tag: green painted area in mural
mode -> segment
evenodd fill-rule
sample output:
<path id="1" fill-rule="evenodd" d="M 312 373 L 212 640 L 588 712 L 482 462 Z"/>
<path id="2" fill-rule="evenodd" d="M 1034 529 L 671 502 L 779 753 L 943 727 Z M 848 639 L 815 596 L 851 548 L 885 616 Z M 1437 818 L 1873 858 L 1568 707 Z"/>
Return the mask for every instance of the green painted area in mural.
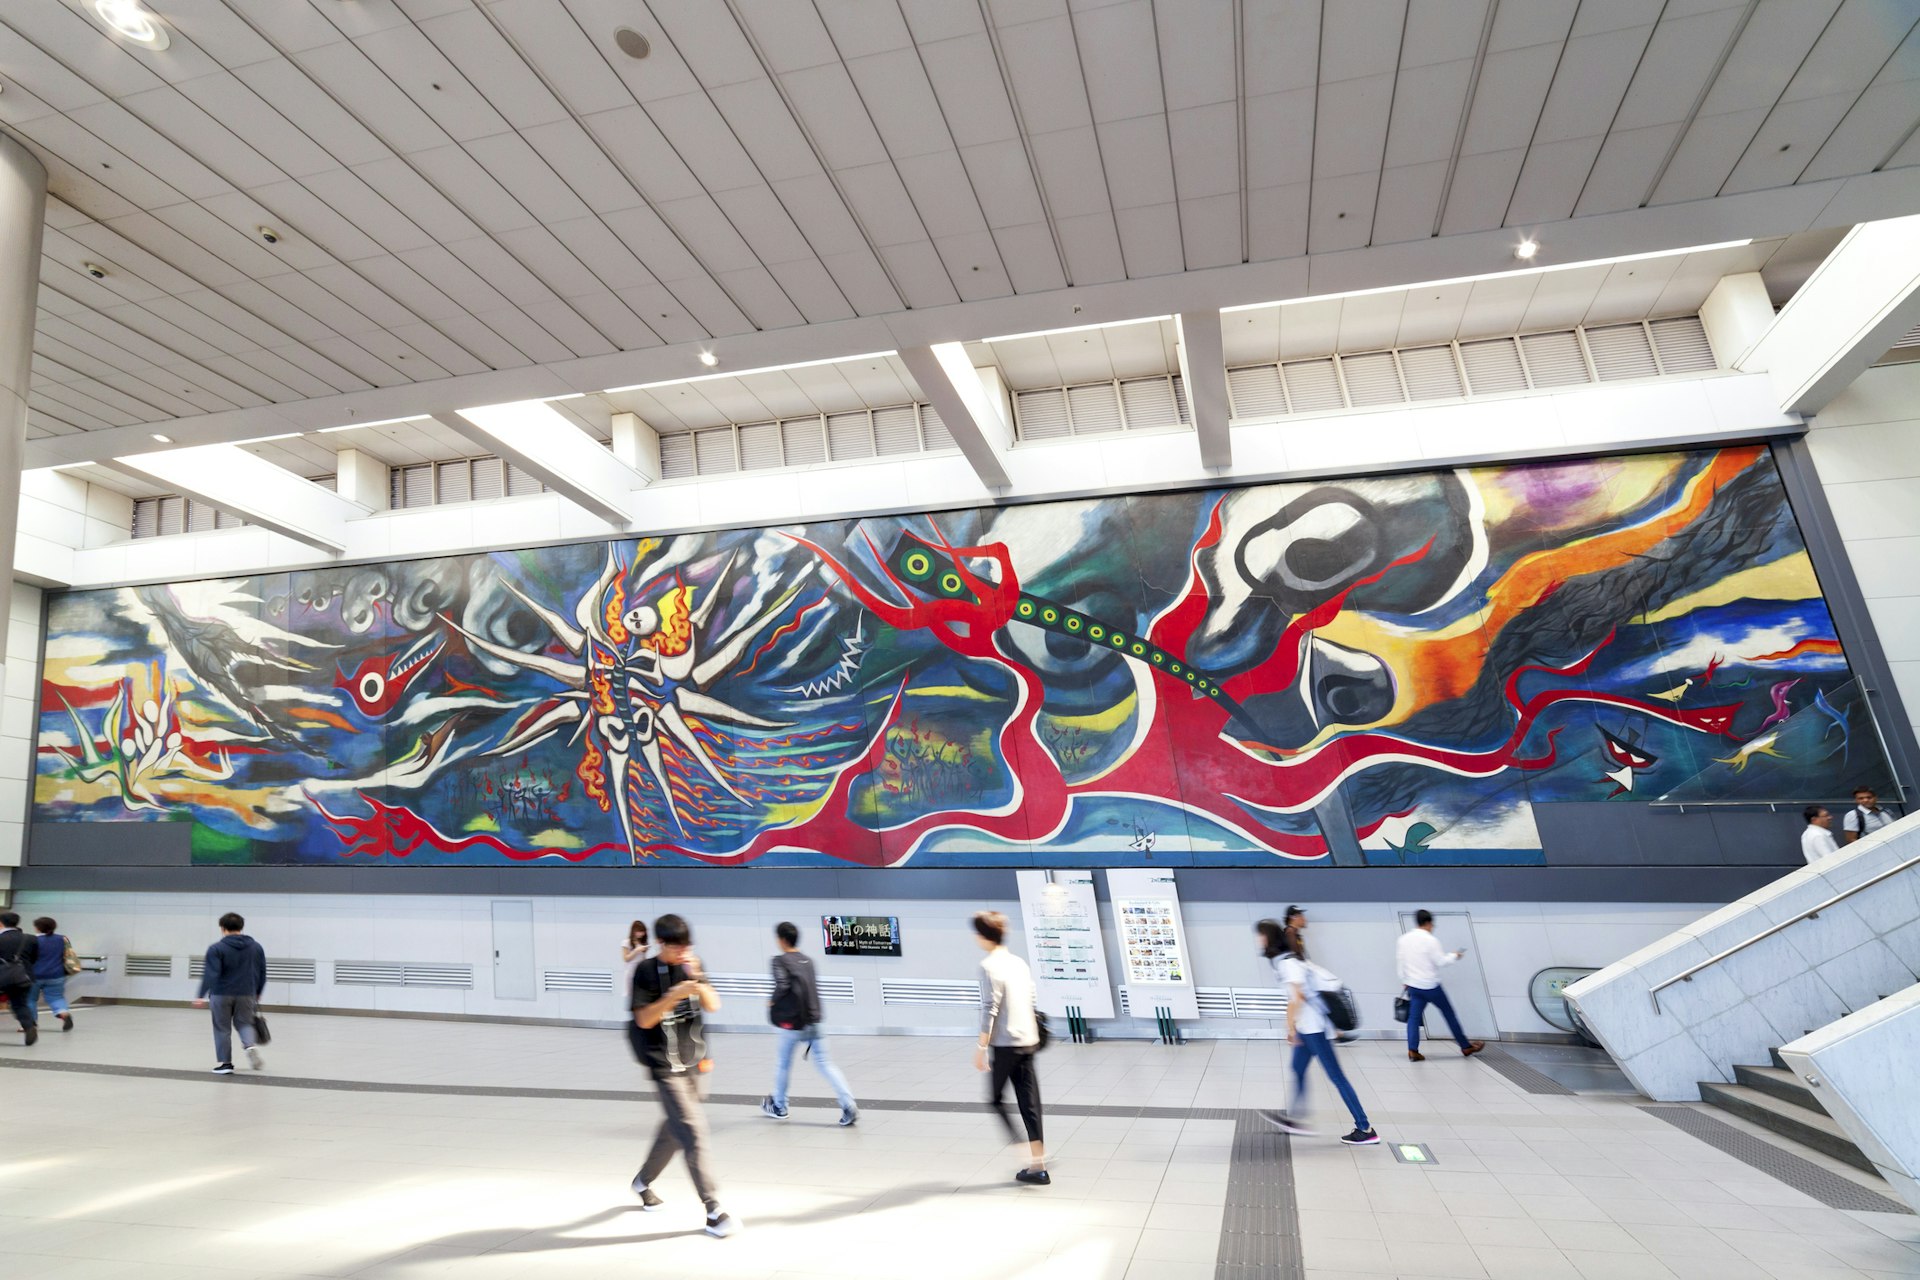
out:
<path id="1" fill-rule="evenodd" d="M 223 832 L 205 823 L 194 822 L 191 843 L 191 858 L 195 865 L 248 865 L 254 861 L 253 841 L 246 836 Z"/>

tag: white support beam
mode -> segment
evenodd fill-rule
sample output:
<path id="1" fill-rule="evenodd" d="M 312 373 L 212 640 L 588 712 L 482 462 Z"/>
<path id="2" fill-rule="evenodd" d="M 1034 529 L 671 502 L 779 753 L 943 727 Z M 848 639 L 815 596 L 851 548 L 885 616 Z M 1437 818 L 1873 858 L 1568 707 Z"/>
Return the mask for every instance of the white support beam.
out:
<path id="1" fill-rule="evenodd" d="M 372 511 L 382 511 L 389 508 L 391 501 L 390 469 L 387 464 L 360 449 L 346 448 L 336 451 L 336 470 L 335 489 L 338 494 Z"/>
<path id="2" fill-rule="evenodd" d="M 654 428 L 632 412 L 620 412 L 612 415 L 611 422 L 613 454 L 621 461 L 651 482 L 663 477 L 658 434 Z"/>
<path id="3" fill-rule="evenodd" d="M 1003 456 L 1012 444 L 1013 432 L 1003 404 L 991 392 L 960 342 L 903 348 L 897 353 L 982 483 L 990 489 L 1003 490 L 1011 485 Z"/>
<path id="4" fill-rule="evenodd" d="M 334 555 L 346 551 L 348 521 L 369 515 L 369 510 L 234 445 L 206 445 L 124 456 L 105 461 L 100 465 L 165 487 L 241 519 Z"/>
<path id="5" fill-rule="evenodd" d="M 1229 428 L 1230 408 L 1227 387 L 1220 316 L 1217 310 L 1183 312 L 1175 316 L 1180 370 L 1204 468 L 1222 468 L 1232 465 L 1232 449 Z"/>
<path id="6" fill-rule="evenodd" d="M 1737 362 L 1742 371 L 1768 373 L 1778 392 L 1783 410 L 1812 417 L 1883 355 L 1920 320 L 1920 214 L 1856 225 L 1779 313 L 1772 324 Z"/>
<path id="7" fill-rule="evenodd" d="M 633 491 L 646 485 L 650 478 L 627 464 L 550 405 L 539 401 L 526 401 L 461 409 L 456 413 L 434 414 L 434 419 L 490 452 L 497 453 L 582 509 L 620 529 L 629 527 L 635 516 Z"/>

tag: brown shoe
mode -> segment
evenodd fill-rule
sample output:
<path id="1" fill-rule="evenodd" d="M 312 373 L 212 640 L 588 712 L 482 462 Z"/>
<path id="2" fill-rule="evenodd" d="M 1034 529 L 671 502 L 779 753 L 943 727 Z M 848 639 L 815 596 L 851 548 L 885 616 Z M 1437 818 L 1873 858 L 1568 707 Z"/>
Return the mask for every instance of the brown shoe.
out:
<path id="1" fill-rule="evenodd" d="M 1463 1057 L 1469 1057 L 1482 1051 L 1485 1047 L 1484 1042 L 1476 1041 L 1472 1041 L 1460 1051 Z"/>
<path id="2" fill-rule="evenodd" d="M 1424 1055 L 1417 1051 L 1408 1051 L 1408 1060 L 1415 1062 L 1420 1062 L 1425 1060 Z"/>

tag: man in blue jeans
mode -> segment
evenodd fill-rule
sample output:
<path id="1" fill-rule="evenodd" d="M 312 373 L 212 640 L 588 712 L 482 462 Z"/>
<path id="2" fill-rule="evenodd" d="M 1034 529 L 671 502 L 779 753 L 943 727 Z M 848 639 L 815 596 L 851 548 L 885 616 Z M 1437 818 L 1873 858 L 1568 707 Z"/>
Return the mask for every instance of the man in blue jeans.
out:
<path id="1" fill-rule="evenodd" d="M 236 1026 L 251 1067 L 259 1071 L 263 1060 L 256 1043 L 258 1002 L 266 984 L 266 959 L 262 946 L 244 933 L 245 921 L 238 913 L 228 912 L 218 920 L 223 936 L 207 949 L 199 992 L 194 1002 L 196 1007 L 211 1007 L 216 1058 L 215 1074 L 232 1074 L 231 1035 Z"/>
<path id="2" fill-rule="evenodd" d="M 831 1061 L 820 1028 L 822 1013 L 817 980 L 811 960 L 798 950 L 799 932 L 792 922 L 781 922 L 775 929 L 780 951 L 770 962 L 775 989 L 770 1003 L 770 1018 L 778 1033 L 773 1091 L 762 1103 L 762 1113 L 772 1119 L 788 1118 L 788 1092 L 793 1052 L 804 1043 L 814 1064 L 834 1092 L 841 1109 L 839 1123 L 843 1128 L 857 1123 L 858 1111 L 844 1076 Z"/>
<path id="3" fill-rule="evenodd" d="M 1421 908 L 1415 914 L 1415 927 L 1400 938 L 1397 945 L 1398 974 L 1408 993 L 1407 1043 L 1409 1060 L 1417 1062 L 1426 1060 L 1419 1049 L 1424 1014 L 1429 1004 L 1440 1010 L 1463 1056 L 1470 1056 L 1481 1051 L 1485 1044 L 1467 1039 L 1438 975 L 1439 969 L 1460 959 L 1465 951 L 1445 952 L 1433 934 L 1434 918 L 1430 911 Z"/>

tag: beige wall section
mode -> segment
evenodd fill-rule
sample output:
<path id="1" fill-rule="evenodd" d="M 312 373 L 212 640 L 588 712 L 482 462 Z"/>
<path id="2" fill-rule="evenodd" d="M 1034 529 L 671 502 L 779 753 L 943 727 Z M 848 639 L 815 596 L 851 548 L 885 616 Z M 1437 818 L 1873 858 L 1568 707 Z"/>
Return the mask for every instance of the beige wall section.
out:
<path id="1" fill-rule="evenodd" d="M 1807 442 L 1904 705 L 1920 734 L 1920 566 L 1920 362 L 1870 368 L 1813 419 Z"/>
<path id="2" fill-rule="evenodd" d="M 0 699 L 0 868 L 20 865 L 24 841 L 25 823 L 31 800 L 31 745 L 36 729 L 40 666 L 40 637 L 43 591 L 24 582 L 15 582 L 12 595 L 10 624 L 7 630 L 4 675 L 4 697 Z"/>

